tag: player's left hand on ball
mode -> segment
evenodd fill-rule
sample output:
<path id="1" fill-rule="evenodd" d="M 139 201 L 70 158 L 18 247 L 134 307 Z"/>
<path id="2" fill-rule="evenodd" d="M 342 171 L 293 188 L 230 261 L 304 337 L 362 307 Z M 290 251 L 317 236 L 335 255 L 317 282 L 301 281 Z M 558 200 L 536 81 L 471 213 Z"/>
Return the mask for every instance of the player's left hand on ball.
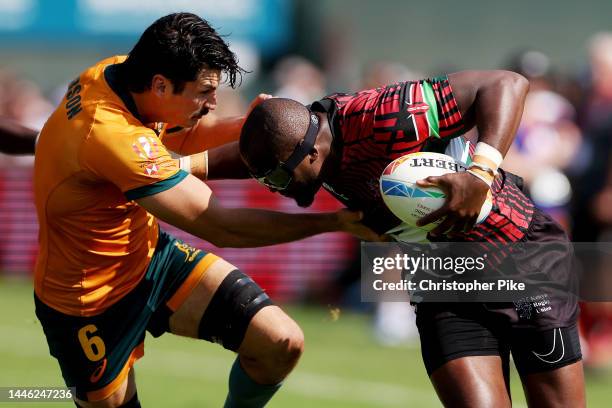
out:
<path id="1" fill-rule="evenodd" d="M 385 238 L 364 225 L 361 221 L 363 218 L 363 213 L 360 211 L 353 211 L 346 209 L 341 209 L 336 213 L 339 225 L 339 230 L 353 235 L 363 241 L 368 241 L 381 242 Z"/>
<path id="2" fill-rule="evenodd" d="M 421 218 L 417 223 L 418 226 L 423 226 L 442 218 L 445 218 L 437 227 L 430 232 L 431 236 L 447 235 L 451 237 L 468 232 L 472 229 L 478 218 L 482 206 L 486 198 L 489 188 L 485 183 L 470 174 L 465 172 L 459 173 L 452 173 L 439 176 L 431 176 L 417 182 L 420 187 L 438 187 L 446 194 L 447 198 L 443 206 L 439 209 Z"/>
<path id="3" fill-rule="evenodd" d="M 252 100 L 247 111 L 247 115 L 258 105 L 262 102 L 273 97 L 272 95 L 268 94 L 260 93 Z"/>

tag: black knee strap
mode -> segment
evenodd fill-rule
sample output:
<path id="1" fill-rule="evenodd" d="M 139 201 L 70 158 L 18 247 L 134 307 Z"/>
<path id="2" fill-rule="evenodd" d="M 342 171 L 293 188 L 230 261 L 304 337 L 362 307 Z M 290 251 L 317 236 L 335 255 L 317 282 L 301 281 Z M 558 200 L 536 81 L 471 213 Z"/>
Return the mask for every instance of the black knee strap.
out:
<path id="1" fill-rule="evenodd" d="M 242 342 L 248 326 L 254 315 L 264 307 L 273 304 L 267 294 L 248 276 L 238 270 L 234 270 L 227 275 L 213 296 L 199 324 L 198 337 L 205 340 L 221 344 L 227 349 L 236 351 Z"/>

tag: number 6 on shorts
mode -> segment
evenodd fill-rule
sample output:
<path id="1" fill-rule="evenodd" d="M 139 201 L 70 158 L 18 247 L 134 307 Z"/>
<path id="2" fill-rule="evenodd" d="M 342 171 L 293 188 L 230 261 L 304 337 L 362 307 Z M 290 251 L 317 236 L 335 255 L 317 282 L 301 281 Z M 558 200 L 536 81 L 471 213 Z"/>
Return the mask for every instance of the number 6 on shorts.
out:
<path id="1" fill-rule="evenodd" d="M 92 336 L 99 330 L 94 324 L 90 324 L 81 328 L 78 332 L 78 338 L 82 348 L 86 356 L 89 360 L 94 362 L 102 359 L 105 355 L 105 345 L 101 337 L 97 336 Z"/>

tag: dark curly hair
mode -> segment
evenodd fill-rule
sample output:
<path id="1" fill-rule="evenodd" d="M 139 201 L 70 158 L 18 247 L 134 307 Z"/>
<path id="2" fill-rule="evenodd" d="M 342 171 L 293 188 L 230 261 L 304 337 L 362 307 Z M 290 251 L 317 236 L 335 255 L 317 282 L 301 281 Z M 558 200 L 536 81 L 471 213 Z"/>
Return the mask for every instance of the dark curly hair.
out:
<path id="1" fill-rule="evenodd" d="M 230 50 L 228 45 L 207 21 L 192 13 L 175 13 L 160 18 L 145 30 L 125 61 L 121 66 L 126 83 L 130 91 L 138 93 L 150 89 L 153 76 L 157 74 L 165 75 L 172 83 L 175 93 L 180 93 L 184 88 L 185 82 L 194 81 L 202 69 L 213 69 L 222 71 L 226 76 L 225 80 L 233 89 L 238 84 L 245 70 L 239 66 L 236 55 Z"/>

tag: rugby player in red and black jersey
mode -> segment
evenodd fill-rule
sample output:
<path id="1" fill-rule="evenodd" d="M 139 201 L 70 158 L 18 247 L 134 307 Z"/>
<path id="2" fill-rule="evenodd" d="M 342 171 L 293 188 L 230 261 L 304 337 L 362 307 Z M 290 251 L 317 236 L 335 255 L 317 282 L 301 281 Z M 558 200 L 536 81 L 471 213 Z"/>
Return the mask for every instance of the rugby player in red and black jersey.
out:
<path id="1" fill-rule="evenodd" d="M 518 74 L 505 71 L 466 71 L 428 80 L 404 82 L 349 94 L 334 94 L 306 106 L 289 99 L 269 99 L 255 108 L 244 123 L 240 143 L 240 153 L 252 175 L 269 188 L 295 200 L 299 206 L 309 206 L 320 187 L 327 189 L 349 208 L 363 211 L 365 224 L 378 233 L 387 233 L 399 240 L 416 241 L 451 238 L 455 241 L 472 241 L 496 244 L 519 242 L 567 242 L 567 235 L 552 219 L 537 209 L 521 190 L 519 178 L 497 168 L 511 143 L 520 119 L 528 82 Z M 520 304 L 494 303 L 422 303 L 417 305 L 417 319 L 425 367 L 444 406 L 463 407 L 486 406 L 503 407 L 512 405 L 509 390 L 509 353 L 514 357 L 530 407 L 585 406 L 584 379 L 576 323 L 578 307 L 574 296 L 551 299 L 551 309 L 543 313 L 526 313 Z M 428 178 L 418 183 L 422 186 L 440 186 L 448 197 L 445 206 L 420 220 L 421 225 L 446 217 L 428 236 L 419 236 L 420 230 L 406 228 L 385 206 L 378 188 L 380 174 L 392 160 L 409 153 L 421 151 L 439 151 L 465 158 L 468 147 L 460 136 L 476 125 L 479 136 L 474 157 L 481 156 L 480 161 L 466 172 Z M 543 276 L 563 263 L 564 253 L 533 253 L 523 269 L 531 276 Z M 474 225 L 489 189 L 493 197 L 493 209 L 485 222 Z M 570 270 L 554 272 L 561 279 L 569 279 Z"/>

